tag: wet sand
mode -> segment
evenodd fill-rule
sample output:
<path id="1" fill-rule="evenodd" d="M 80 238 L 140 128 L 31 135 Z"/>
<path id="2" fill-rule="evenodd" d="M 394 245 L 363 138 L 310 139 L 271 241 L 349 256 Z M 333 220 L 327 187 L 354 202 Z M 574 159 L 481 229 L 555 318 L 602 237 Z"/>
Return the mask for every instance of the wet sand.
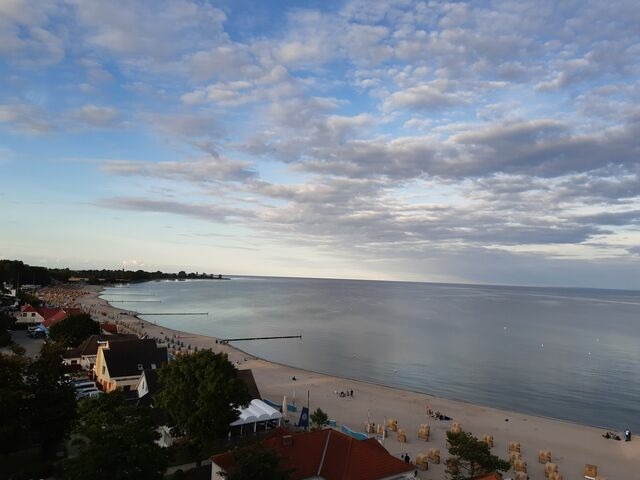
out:
<path id="1" fill-rule="evenodd" d="M 508 444 L 513 441 L 521 443 L 522 458 L 527 462 L 527 472 L 531 480 L 544 480 L 544 465 L 538 462 L 538 450 L 550 450 L 554 462 L 566 480 L 584 479 L 584 467 L 587 463 L 597 465 L 599 475 L 608 479 L 630 480 L 640 478 L 640 438 L 627 442 L 601 438 L 605 430 L 549 418 L 521 414 L 374 384 L 316 373 L 259 359 L 231 346 L 216 343 L 216 338 L 173 330 L 144 321 L 126 313 L 131 311 L 118 309 L 99 298 L 100 287 L 85 287 L 89 294 L 77 298 L 77 302 L 92 313 L 96 320 L 113 322 L 117 320 L 123 328 L 163 340 L 168 337 L 197 349 L 208 348 L 217 352 L 225 352 L 238 367 L 252 369 L 262 396 L 280 404 L 285 394 L 290 404 L 294 398 L 297 406 L 306 405 L 308 391 L 311 411 L 320 408 L 340 425 L 345 425 L 355 431 L 364 432 L 368 416 L 373 423 L 382 423 L 385 417 L 398 419 L 398 426 L 406 431 L 408 443 L 399 443 L 393 431 L 383 443 L 390 453 L 397 456 L 408 453 L 413 461 L 418 453 L 426 453 L 429 448 L 439 448 L 442 460 L 448 457 L 446 445 L 446 430 L 452 425 L 452 421 L 442 421 L 426 416 L 427 405 L 461 423 L 463 429 L 480 438 L 484 435 L 494 436 L 493 453 L 508 460 Z M 420 472 L 419 479 L 445 479 L 444 464 L 430 464 L 428 471 Z M 431 432 L 429 441 L 419 440 L 417 434 L 420 423 L 429 423 Z M 353 389 L 353 397 L 341 397 L 335 393 Z M 512 470 L 504 474 L 505 478 L 516 477 Z M 296 422 L 298 414 L 290 414 L 291 421 Z"/>

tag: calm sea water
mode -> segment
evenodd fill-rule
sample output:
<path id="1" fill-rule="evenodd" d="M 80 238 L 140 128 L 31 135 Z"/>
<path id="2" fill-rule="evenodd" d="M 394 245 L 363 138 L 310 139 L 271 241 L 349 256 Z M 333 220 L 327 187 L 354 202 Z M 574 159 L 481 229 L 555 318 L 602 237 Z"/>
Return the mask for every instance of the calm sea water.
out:
<path id="1" fill-rule="evenodd" d="M 251 277 L 234 277 L 228 281 L 161 281 L 107 289 L 102 296 L 118 307 L 143 312 L 210 312 L 205 316 L 141 316 L 147 320 L 176 329 L 223 338 L 303 334 L 303 340 L 270 340 L 236 343 L 239 348 L 261 357 L 298 367 L 526 413 L 543 415 L 582 423 L 640 432 L 640 292 L 582 289 L 508 287 L 391 282 Z"/>

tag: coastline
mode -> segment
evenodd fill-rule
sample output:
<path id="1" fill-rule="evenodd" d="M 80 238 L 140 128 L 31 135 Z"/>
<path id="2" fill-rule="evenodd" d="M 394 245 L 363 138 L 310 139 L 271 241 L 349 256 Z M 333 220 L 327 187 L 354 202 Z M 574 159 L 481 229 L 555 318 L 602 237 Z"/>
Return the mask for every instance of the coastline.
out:
<path id="1" fill-rule="evenodd" d="M 382 423 L 384 418 L 397 418 L 399 427 L 407 431 L 408 443 L 398 443 L 392 431 L 383 444 L 394 455 L 408 453 L 414 460 L 417 453 L 425 453 L 430 448 L 440 448 L 442 459 L 447 457 L 445 432 L 452 422 L 436 420 L 425 415 L 426 405 L 451 417 L 476 436 L 490 435 L 494 437 L 494 453 L 508 459 L 507 446 L 510 441 L 521 442 L 523 459 L 528 462 L 528 475 L 533 480 L 545 478 L 543 465 L 537 462 L 538 450 L 550 450 L 554 461 L 565 478 L 583 478 L 584 464 L 589 463 L 597 465 L 601 476 L 620 479 L 637 478 L 640 454 L 640 441 L 620 442 L 602 438 L 603 429 L 551 418 L 518 413 L 475 404 L 460 400 L 447 399 L 373 383 L 323 374 L 261 359 L 233 346 L 216 343 L 216 337 L 193 334 L 160 326 L 128 314 L 134 310 L 116 308 L 99 297 L 102 287 L 86 286 L 85 290 L 91 293 L 78 299 L 79 304 L 92 311 L 96 319 L 120 322 L 162 340 L 168 335 L 199 349 L 209 348 L 214 351 L 227 353 L 230 360 L 240 368 L 251 368 L 262 395 L 279 404 L 285 394 L 288 400 L 306 404 L 307 390 L 310 394 L 312 411 L 320 407 L 339 425 L 343 424 L 356 431 L 363 431 L 369 413 L 372 422 Z M 444 464 L 430 464 L 428 472 L 421 472 L 420 478 L 444 478 Z M 431 439 L 427 442 L 417 439 L 417 430 L 420 423 L 428 423 L 431 427 Z M 354 398 L 340 398 L 335 392 L 353 389 Z M 298 413 L 290 417 L 296 422 Z"/>

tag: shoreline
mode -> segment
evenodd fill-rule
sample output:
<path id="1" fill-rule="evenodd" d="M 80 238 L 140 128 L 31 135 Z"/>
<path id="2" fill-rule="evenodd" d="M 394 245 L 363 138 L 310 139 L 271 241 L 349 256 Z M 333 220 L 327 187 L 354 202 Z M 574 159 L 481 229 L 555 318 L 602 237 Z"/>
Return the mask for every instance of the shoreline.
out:
<path id="1" fill-rule="evenodd" d="M 493 452 L 503 458 L 508 458 L 507 449 L 508 442 L 519 441 L 523 448 L 523 459 L 529 463 L 528 474 L 531 480 L 544 479 L 544 466 L 537 461 L 538 450 L 551 450 L 554 461 L 565 478 L 582 478 L 584 465 L 589 463 L 598 465 L 600 476 L 621 479 L 638 478 L 634 469 L 640 468 L 640 441 L 622 442 L 601 438 L 607 427 L 591 426 L 552 417 L 520 413 L 473 403 L 463 400 L 438 397 L 429 394 L 371 382 L 330 375 L 263 359 L 234 346 L 218 343 L 216 337 L 190 333 L 161 326 L 129 314 L 134 310 L 116 308 L 98 296 L 104 288 L 97 286 L 86 286 L 89 295 L 79 298 L 79 303 L 96 315 L 98 320 L 121 321 L 124 325 L 162 340 L 169 336 L 199 349 L 209 348 L 216 352 L 225 352 L 237 368 L 251 368 L 262 396 L 280 404 L 285 394 L 290 402 L 296 400 L 296 389 L 299 393 L 298 401 L 305 400 L 307 389 L 311 394 L 311 411 L 319 407 L 340 425 L 346 425 L 354 431 L 363 431 L 369 414 L 372 422 L 380 423 L 386 418 L 397 418 L 399 426 L 407 432 L 408 443 L 399 443 L 392 431 L 383 444 L 394 455 L 408 453 L 414 460 L 417 453 L 425 453 L 430 448 L 440 448 L 442 460 L 448 456 L 445 431 L 452 423 L 425 416 L 426 405 L 451 417 L 478 438 L 486 434 L 494 437 Z M 429 470 L 420 474 L 419 478 L 444 478 L 444 464 L 429 464 Z M 428 423 L 431 427 L 431 441 L 417 440 L 417 430 L 420 423 Z M 354 398 L 341 398 L 336 392 L 354 389 Z M 289 417 L 296 422 L 298 412 Z"/>

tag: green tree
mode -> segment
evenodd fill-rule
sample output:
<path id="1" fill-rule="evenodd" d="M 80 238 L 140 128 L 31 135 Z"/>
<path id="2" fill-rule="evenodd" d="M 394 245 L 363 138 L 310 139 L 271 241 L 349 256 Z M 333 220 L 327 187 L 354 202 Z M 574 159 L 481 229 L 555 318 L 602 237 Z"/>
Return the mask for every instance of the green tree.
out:
<path id="1" fill-rule="evenodd" d="M 11 344 L 11 335 L 9 330 L 12 329 L 15 323 L 15 318 L 5 313 L 0 313 L 0 347 L 2 347 Z"/>
<path id="2" fill-rule="evenodd" d="M 313 425 L 320 427 L 324 426 L 328 421 L 329 419 L 327 414 L 319 408 L 318 408 L 310 415 L 310 419 Z"/>
<path id="3" fill-rule="evenodd" d="M 74 347 L 79 345 L 83 341 L 91 335 L 100 333 L 100 328 L 99 323 L 93 320 L 89 314 L 81 313 L 83 314 L 72 315 L 53 325 L 49 330 L 49 335 L 52 340 L 63 343 L 68 346 Z"/>
<path id="4" fill-rule="evenodd" d="M 256 446 L 248 449 L 238 450 L 234 450 L 233 454 L 235 466 L 227 472 L 221 472 L 221 476 L 227 480 L 289 480 L 291 471 L 283 469 L 280 465 L 280 459 L 276 452 L 261 445 Z"/>
<path id="5" fill-rule="evenodd" d="M 238 376 L 236 368 L 230 363 L 226 354 L 217 354 L 206 349 L 194 354 L 183 356 L 162 366 L 159 371 L 159 379 L 164 389 L 158 394 L 156 403 L 163 408 L 173 422 L 189 438 L 199 463 L 204 447 L 212 440 L 226 435 L 229 430 L 229 424 L 237 419 L 240 407 L 248 404 L 250 400 L 246 385 Z"/>
<path id="6" fill-rule="evenodd" d="M 76 404 L 74 388 L 64 379 L 65 370 L 62 355 L 63 350 L 62 346 L 47 342 L 42 345 L 38 358 L 27 369 L 27 379 L 30 396 L 29 404 L 30 414 L 32 421 L 31 429 L 37 436 L 41 445 L 43 457 L 49 457 L 59 442 L 65 438 L 70 429 L 76 413 Z"/>
<path id="7" fill-rule="evenodd" d="M 29 396 L 25 376 L 28 360 L 24 357 L 0 354 L 0 453 L 12 452 L 24 447 L 29 437 L 29 404 L 25 401 Z"/>
<path id="8" fill-rule="evenodd" d="M 463 479 L 496 471 L 506 471 L 511 467 L 509 462 L 501 459 L 491 453 L 488 445 L 482 442 L 468 432 L 461 432 L 457 433 L 447 432 L 447 440 L 449 444 L 449 454 L 458 459 L 459 473 L 451 476 L 455 480 Z"/>
<path id="9" fill-rule="evenodd" d="M 79 448 L 79 454 L 65 461 L 63 467 L 63 478 L 70 480 L 84 480 L 88 478 L 95 480 L 161 480 L 167 465 L 166 452 L 154 442 L 160 437 L 155 425 L 146 409 L 126 404 L 120 391 L 96 397 L 82 400 L 79 404 L 79 415 L 77 425 L 74 431 L 75 443 Z"/>

